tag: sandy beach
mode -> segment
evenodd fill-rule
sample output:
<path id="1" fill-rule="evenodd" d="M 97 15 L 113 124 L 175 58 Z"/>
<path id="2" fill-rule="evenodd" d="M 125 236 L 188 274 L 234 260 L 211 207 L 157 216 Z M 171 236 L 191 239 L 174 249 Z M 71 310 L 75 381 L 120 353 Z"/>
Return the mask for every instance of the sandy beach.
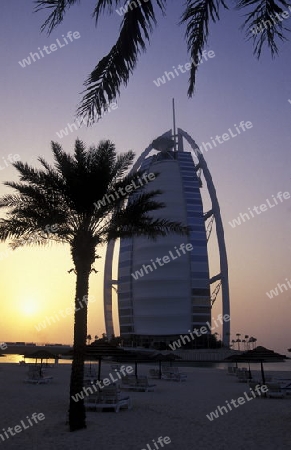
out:
<path id="1" fill-rule="evenodd" d="M 54 377 L 52 383 L 44 385 L 31 385 L 23 382 L 27 372 L 27 367 L 21 367 L 15 364 L 0 364 L 1 397 L 0 428 L 6 440 L 0 439 L 1 448 L 29 450 L 101 449 L 138 450 L 155 450 L 153 442 L 161 436 L 170 438 L 171 442 L 163 447 L 167 449 L 184 450 L 199 448 L 207 450 L 242 449 L 255 450 L 260 449 L 281 450 L 290 448 L 291 435 L 290 424 L 291 397 L 286 399 L 276 399 L 256 398 L 211 421 L 206 416 L 210 412 L 250 391 L 247 384 L 238 382 L 236 377 L 227 375 L 226 370 L 188 367 L 181 369 L 188 374 L 187 381 L 179 383 L 162 380 L 154 380 L 156 387 L 154 392 L 134 392 L 129 394 L 134 404 L 132 410 L 122 410 L 118 413 L 112 412 L 87 412 L 87 429 L 70 434 L 65 423 L 68 404 L 68 391 L 70 371 L 70 364 L 46 370 L 48 374 Z M 4 431 L 22 423 L 27 427 L 13 436 L 5 437 Z M 43 414 L 46 418 L 36 423 L 31 419 L 32 413 Z M 105 363 L 102 367 L 102 377 L 106 376 L 110 371 L 110 365 Z M 140 366 L 138 374 L 147 374 L 149 366 Z M 277 375 L 287 376 L 286 372 Z"/>

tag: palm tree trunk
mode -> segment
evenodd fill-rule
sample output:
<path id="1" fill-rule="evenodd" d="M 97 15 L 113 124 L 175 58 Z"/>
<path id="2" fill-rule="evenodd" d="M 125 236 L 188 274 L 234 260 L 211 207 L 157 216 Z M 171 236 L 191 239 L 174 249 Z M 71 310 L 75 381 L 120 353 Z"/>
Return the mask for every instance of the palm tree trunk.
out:
<path id="1" fill-rule="evenodd" d="M 87 304 L 86 300 L 88 295 L 90 269 L 90 265 L 86 264 L 78 264 L 78 268 L 76 268 L 77 275 L 76 286 L 75 311 L 74 320 L 74 336 L 73 357 L 71 373 L 70 388 L 69 426 L 71 432 L 79 429 L 86 428 L 86 416 L 83 398 L 76 401 L 71 397 L 83 392 L 84 365 L 86 348 L 87 324 Z"/>

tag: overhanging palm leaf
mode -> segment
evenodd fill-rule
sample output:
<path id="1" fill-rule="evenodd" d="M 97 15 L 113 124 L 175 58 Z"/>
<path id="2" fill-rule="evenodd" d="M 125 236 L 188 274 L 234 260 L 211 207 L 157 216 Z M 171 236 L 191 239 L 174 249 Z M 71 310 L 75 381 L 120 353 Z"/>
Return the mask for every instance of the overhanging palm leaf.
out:
<path id="1" fill-rule="evenodd" d="M 130 76 L 136 66 L 139 54 L 146 51 L 146 42 L 149 42 L 151 33 L 156 22 L 152 1 L 141 2 L 140 6 L 127 10 L 123 19 L 118 40 L 107 55 L 100 61 L 85 82 L 86 89 L 85 94 L 78 109 L 78 114 L 83 117 L 87 117 L 87 122 L 92 123 L 99 119 L 108 108 L 111 102 L 119 96 L 121 84 L 126 86 Z M 97 7 L 95 11 L 97 21 L 100 11 Z M 158 4 L 163 10 L 163 2 L 159 0 Z"/>
<path id="2" fill-rule="evenodd" d="M 92 124 L 100 119 L 109 106 L 120 94 L 121 86 L 126 86 L 136 66 L 139 54 L 145 51 L 156 21 L 154 6 L 156 6 L 164 13 L 167 0 L 139 0 L 135 1 L 125 0 L 98 0 L 92 14 L 97 23 L 101 13 L 113 14 L 114 8 L 120 6 L 125 11 L 117 41 L 108 54 L 99 61 L 85 82 L 86 89 L 76 114 L 87 120 L 87 124 Z M 220 8 L 228 9 L 225 0 L 186 0 L 186 6 L 182 15 L 181 23 L 186 25 L 186 31 L 185 35 L 188 49 L 192 63 L 189 80 L 188 95 L 190 98 L 194 94 L 198 64 L 209 36 L 209 26 L 211 22 L 216 23 L 220 18 Z M 254 52 L 259 59 L 264 44 L 268 45 L 273 57 L 278 51 L 277 40 L 286 41 L 285 32 L 290 30 L 279 21 L 272 26 L 264 29 L 256 35 L 252 31 L 253 27 L 259 26 L 262 20 L 268 21 L 278 13 L 284 12 L 280 5 L 288 6 L 287 0 L 278 0 L 278 4 L 273 0 L 237 0 L 235 9 L 251 9 L 243 25 L 246 29 L 246 38 L 254 40 Z M 44 8 L 55 8 L 41 28 L 43 31 L 46 27 L 49 33 L 63 20 L 66 10 L 78 0 L 37 0 L 37 11 Z"/>
<path id="3" fill-rule="evenodd" d="M 42 26 L 41 31 L 48 29 L 48 34 L 50 34 L 54 28 L 58 25 L 63 21 L 64 15 L 67 10 L 71 6 L 81 0 L 35 0 L 36 6 L 35 10 L 36 12 L 44 8 L 54 9 Z"/>
<path id="4" fill-rule="evenodd" d="M 214 23 L 219 20 L 219 8 L 222 6 L 227 9 L 227 6 L 223 0 L 187 0 L 187 5 L 182 17 L 181 23 L 187 23 L 186 32 L 186 39 L 188 51 L 190 54 L 192 63 L 190 73 L 188 93 L 190 97 L 193 95 L 199 61 L 202 55 L 202 52 L 207 43 L 209 32 L 209 23 L 211 19 Z"/>
<path id="5" fill-rule="evenodd" d="M 50 165 L 42 158 L 38 158 L 42 169 L 35 169 L 19 161 L 13 164 L 20 176 L 20 182 L 6 182 L 5 184 L 14 189 L 17 193 L 3 196 L 0 200 L 0 208 L 7 208 L 7 217 L 0 220 L 0 241 L 12 240 L 11 244 L 12 248 L 31 244 L 43 245 L 52 240 L 69 245 L 76 275 L 76 282 L 73 359 L 71 376 L 69 421 L 71 431 L 86 427 L 84 401 L 75 402 L 73 397 L 83 390 L 84 361 L 87 331 L 87 303 L 80 309 L 78 301 L 88 296 L 89 286 L 89 277 L 97 257 L 96 247 L 118 237 L 130 237 L 134 235 L 142 235 L 153 238 L 171 233 L 188 234 L 188 228 L 179 223 L 165 219 L 153 218 L 151 214 L 166 206 L 155 199 L 161 192 L 157 190 L 145 191 L 137 183 L 139 177 L 144 176 L 142 172 L 124 175 L 133 162 L 134 155 L 131 151 L 123 155 L 117 155 L 113 144 L 109 141 L 101 141 L 97 147 L 92 146 L 87 151 L 83 142 L 76 139 L 73 155 L 65 153 L 59 144 L 52 142 L 54 165 Z M 132 182 L 136 182 L 136 188 L 132 196 L 127 190 L 122 190 L 119 196 L 107 201 L 106 195 L 118 191 Z M 102 199 L 101 206 L 96 206 Z"/>
<path id="6" fill-rule="evenodd" d="M 93 17 L 95 17 L 96 21 L 96 25 L 97 23 L 100 15 L 105 12 L 110 15 L 114 12 L 113 7 L 113 6 L 117 7 L 119 5 L 124 5 L 124 0 L 98 0 L 95 8 L 93 13 Z"/>
<path id="7" fill-rule="evenodd" d="M 240 0 L 237 6 L 238 9 L 249 8 L 253 8 L 250 12 L 246 14 L 246 19 L 242 27 L 246 29 L 246 35 L 248 40 L 252 39 L 254 47 L 253 53 L 259 58 L 260 58 L 262 50 L 264 44 L 267 43 L 273 58 L 278 52 L 278 47 L 276 42 L 276 38 L 282 41 L 287 40 L 283 33 L 290 30 L 284 26 L 282 21 L 279 20 L 277 14 L 281 14 L 284 10 L 278 3 L 279 3 L 286 8 L 289 4 L 284 0 L 280 0 L 277 4 L 272 0 Z"/>

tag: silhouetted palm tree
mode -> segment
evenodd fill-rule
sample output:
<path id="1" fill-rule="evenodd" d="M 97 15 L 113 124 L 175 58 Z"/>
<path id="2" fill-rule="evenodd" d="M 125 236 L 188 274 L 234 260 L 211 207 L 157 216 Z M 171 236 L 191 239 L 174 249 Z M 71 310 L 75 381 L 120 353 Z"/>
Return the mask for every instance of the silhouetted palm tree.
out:
<path id="1" fill-rule="evenodd" d="M 0 241 L 11 239 L 13 248 L 34 243 L 44 244 L 51 240 L 69 244 L 76 277 L 76 285 L 74 327 L 74 341 L 70 391 L 69 423 L 71 431 L 86 427 L 84 401 L 75 402 L 71 397 L 82 391 L 87 330 L 87 301 L 83 302 L 83 307 L 79 308 L 79 299 L 88 299 L 89 276 L 93 269 L 94 262 L 98 256 L 95 248 L 115 238 L 143 235 L 153 238 L 173 232 L 184 234 L 188 232 L 187 228 L 176 222 L 151 217 L 150 213 L 165 206 L 164 204 L 155 200 L 160 191 L 145 192 L 141 189 L 135 191 L 133 196 L 128 200 L 129 194 L 125 188 L 134 181 L 133 186 L 139 186 L 138 179 L 141 173 L 125 175 L 134 160 L 134 153 L 130 151 L 117 157 L 114 145 L 109 141 L 101 141 L 97 147 L 92 147 L 86 150 L 82 141 L 76 140 L 73 156 L 64 152 L 59 144 L 52 142 L 52 149 L 55 162 L 53 167 L 42 158 L 38 158 L 42 168 L 36 169 L 20 161 L 13 164 L 20 175 L 20 182 L 6 182 L 5 185 L 12 187 L 17 193 L 3 196 L 0 200 L 0 207 L 8 209 L 7 218 L 0 220 Z M 97 203 L 108 195 L 113 195 L 121 190 L 124 194 L 114 201 Z"/>
<path id="2" fill-rule="evenodd" d="M 254 345 L 252 346 L 253 348 L 253 350 L 256 346 L 257 339 L 251 336 L 249 339 L 249 343 L 252 344 Z"/>
<path id="3" fill-rule="evenodd" d="M 248 338 L 249 340 L 249 335 L 245 335 L 246 349 L 247 350 L 249 350 L 249 343 Z"/>
<path id="4" fill-rule="evenodd" d="M 86 90 L 78 111 L 79 116 L 87 117 L 88 122 L 94 122 L 108 109 L 108 105 L 119 96 L 121 85 L 126 86 L 136 66 L 140 53 L 145 52 L 156 22 L 156 15 L 158 10 L 165 14 L 167 0 L 142 0 L 138 1 L 120 0 L 96 0 L 93 16 L 97 24 L 102 13 L 112 14 L 115 7 L 119 7 L 119 15 L 123 16 L 119 35 L 116 42 L 107 55 L 100 60 L 85 82 Z M 236 0 L 229 6 L 238 10 L 246 10 L 245 19 L 242 25 L 245 30 L 246 39 L 253 41 L 254 53 L 259 59 L 264 44 L 267 43 L 273 57 L 278 53 L 277 40 L 286 41 L 285 32 L 288 30 L 280 19 L 276 18 L 275 14 L 281 14 L 289 4 L 284 0 L 275 1 L 257 0 Z M 197 69 L 209 36 L 209 28 L 210 22 L 217 22 L 220 18 L 220 9 L 229 9 L 226 0 L 186 0 L 181 7 L 181 19 L 180 24 L 186 25 L 185 36 L 188 50 L 192 63 L 189 80 L 188 97 L 192 96 L 194 92 Z M 66 11 L 80 0 L 36 0 L 36 11 L 49 7 L 51 12 L 41 29 L 47 29 L 49 35 L 55 27 L 62 22 Z"/>
<path id="5" fill-rule="evenodd" d="M 240 350 L 240 342 L 241 342 L 240 338 L 241 334 L 240 333 L 236 333 L 237 339 L 236 341 L 238 345 L 238 350 Z"/>

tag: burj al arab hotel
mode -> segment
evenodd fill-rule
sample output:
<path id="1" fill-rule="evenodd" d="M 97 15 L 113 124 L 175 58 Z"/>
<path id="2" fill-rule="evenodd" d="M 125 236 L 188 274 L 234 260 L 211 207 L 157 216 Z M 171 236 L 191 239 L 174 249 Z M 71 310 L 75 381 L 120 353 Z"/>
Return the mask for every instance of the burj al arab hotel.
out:
<path id="1" fill-rule="evenodd" d="M 218 200 L 212 178 L 203 155 L 194 141 L 183 129 L 166 132 L 150 144 L 143 152 L 134 165 L 132 171 L 142 170 L 148 173 L 160 173 L 157 177 L 144 187 L 144 191 L 158 189 L 163 192 L 158 198 L 167 206 L 152 213 L 153 217 L 165 218 L 177 221 L 189 226 L 190 232 L 188 236 L 169 234 L 154 241 L 144 237 L 136 237 L 128 239 L 121 239 L 118 262 L 118 280 L 112 278 L 112 265 L 115 242 L 110 242 L 107 246 L 104 275 L 104 311 L 107 337 L 114 334 L 112 307 L 112 288 L 117 290 L 120 335 L 125 343 L 137 345 L 150 345 L 154 342 L 163 342 L 168 344 L 195 329 L 199 329 L 211 321 L 212 306 L 220 290 L 222 299 L 222 314 L 230 315 L 229 300 L 228 267 L 223 227 Z M 208 247 L 208 241 L 215 221 L 216 245 L 219 251 L 219 272 L 210 275 Z M 225 346 L 229 346 L 230 321 L 222 323 L 222 339 Z M 208 192 L 210 208 L 204 212 L 201 192 L 203 185 Z M 167 255 L 170 262 L 159 266 L 153 262 L 158 258 L 162 258 Z M 191 251 L 179 251 L 180 246 L 190 244 Z"/>

